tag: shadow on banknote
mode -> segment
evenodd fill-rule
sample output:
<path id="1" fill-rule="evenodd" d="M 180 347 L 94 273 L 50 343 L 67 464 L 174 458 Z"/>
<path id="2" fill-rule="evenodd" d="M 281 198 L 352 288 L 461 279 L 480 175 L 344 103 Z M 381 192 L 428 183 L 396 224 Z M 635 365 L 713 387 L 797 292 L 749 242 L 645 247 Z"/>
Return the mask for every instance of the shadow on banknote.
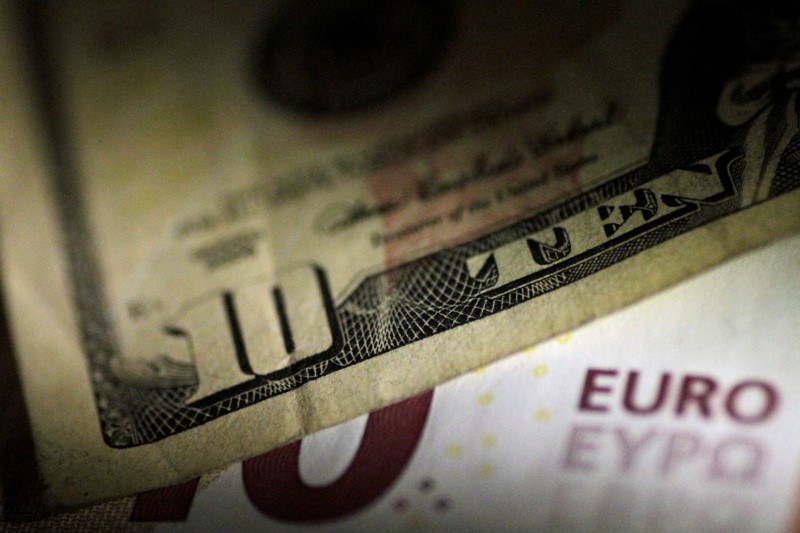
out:
<path id="1" fill-rule="evenodd" d="M 14 357 L 12 343 L 5 312 L 0 306 L 0 483 L 2 487 L 2 495 L 0 501 L 2 505 L 2 521 L 15 522 L 39 520 L 52 513 L 45 512 L 43 494 L 44 484 L 35 459 L 33 439 Z M 4 296 L 0 292 L 0 302 Z"/>

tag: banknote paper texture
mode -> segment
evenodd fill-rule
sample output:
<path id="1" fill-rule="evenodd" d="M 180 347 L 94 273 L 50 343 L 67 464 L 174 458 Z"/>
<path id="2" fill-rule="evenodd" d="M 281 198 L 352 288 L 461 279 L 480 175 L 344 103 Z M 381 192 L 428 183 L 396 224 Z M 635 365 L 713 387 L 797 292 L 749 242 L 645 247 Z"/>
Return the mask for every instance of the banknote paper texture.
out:
<path id="1" fill-rule="evenodd" d="M 287 2 L 249 2 L 223 6 L 85 1 L 77 4 L 41 3 L 17 13 L 4 4 L 2 88 L 9 112 L 3 111 L 3 266 L 20 367 L 41 464 L 53 504 L 73 504 L 174 483 L 430 388 L 434 384 L 620 307 L 734 254 L 800 229 L 799 13 L 748 5 L 598 2 L 504 4 L 331 2 L 303 8 Z"/>
<path id="2" fill-rule="evenodd" d="M 252 531 L 256 532 L 359 531 L 712 531 L 739 532 L 798 531 L 798 444 L 800 440 L 796 347 L 800 339 L 800 282 L 795 267 L 800 258 L 800 235 L 742 257 L 616 313 L 417 395 L 189 482 L 36 520 L 0 522 L 3 531 Z M 701 307 L 693 304 L 707 294 L 720 295 Z"/>
<path id="3" fill-rule="evenodd" d="M 216 531 L 232 527 L 240 531 L 489 531 L 704 532 L 797 531 L 798 425 L 795 346 L 800 337 L 798 311 L 800 282 L 794 268 L 800 257 L 800 239 L 796 238 L 743 257 L 647 300 L 478 371 L 440 385 L 425 398 L 430 406 L 416 449 L 397 478 L 380 493 L 369 486 L 378 475 L 362 460 L 364 449 L 379 450 L 373 427 L 387 409 L 303 439 L 294 468 L 304 483 L 297 485 L 270 483 L 287 460 L 279 460 L 281 449 L 228 468 L 206 491 L 198 492 L 184 523 L 164 524 L 158 531 Z M 325 497 L 359 475 L 362 487 L 339 499 Z M 701 307 L 692 303 L 709 292 L 721 296 Z M 395 419 L 387 429 L 403 436 L 404 424 Z M 343 513 L 346 503 L 358 499 L 362 505 Z M 416 415 L 406 400 L 407 419 Z M 316 501 L 328 506 L 315 513 Z M 387 449 L 399 447 L 397 435 Z M 766 335 L 752 336 L 754 326 Z"/>

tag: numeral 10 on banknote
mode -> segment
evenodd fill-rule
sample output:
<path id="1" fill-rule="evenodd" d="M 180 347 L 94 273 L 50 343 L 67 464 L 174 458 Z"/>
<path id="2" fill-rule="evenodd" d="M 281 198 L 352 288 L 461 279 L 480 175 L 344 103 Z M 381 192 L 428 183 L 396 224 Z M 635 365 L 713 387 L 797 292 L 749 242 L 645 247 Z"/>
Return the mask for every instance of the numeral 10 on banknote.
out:
<path id="1" fill-rule="evenodd" d="M 290 372 L 299 364 L 311 364 L 327 356 L 341 346 L 341 336 L 337 326 L 332 298 L 324 272 L 317 266 L 310 265 L 293 269 L 280 276 L 279 284 L 264 280 L 220 293 L 190 306 L 166 331 L 171 336 L 181 338 L 193 358 L 198 379 L 198 389 L 186 400 L 189 404 L 213 401 L 222 395 L 237 391 L 240 387 L 252 385 L 252 379 L 269 374 L 273 377 L 282 370 Z"/>

